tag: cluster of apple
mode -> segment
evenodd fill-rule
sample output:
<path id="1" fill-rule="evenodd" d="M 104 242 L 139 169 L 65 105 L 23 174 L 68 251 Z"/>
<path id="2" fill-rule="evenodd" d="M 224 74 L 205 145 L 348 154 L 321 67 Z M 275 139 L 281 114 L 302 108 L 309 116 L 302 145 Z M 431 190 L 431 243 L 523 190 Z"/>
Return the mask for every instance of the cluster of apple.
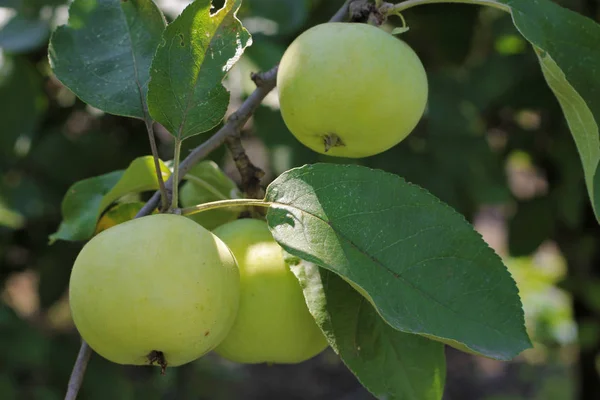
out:
<path id="1" fill-rule="evenodd" d="M 240 219 L 218 227 L 212 233 L 189 218 L 171 214 L 157 214 L 136 219 L 108 228 L 88 242 L 77 258 L 71 275 L 70 300 L 73 319 L 81 335 L 97 353 L 116 363 L 139 365 L 154 363 L 164 366 L 176 366 L 192 361 L 214 349 L 221 356 L 240 363 L 298 363 L 316 355 L 328 345 L 308 310 L 299 283 L 284 261 L 282 250 L 274 240 L 265 222 L 257 219 Z"/>
<path id="2" fill-rule="evenodd" d="M 265 221 L 254 219 L 241 219 L 221 225 L 211 232 L 189 218 L 172 214 L 156 214 L 132 220 L 104 229 L 87 243 L 75 261 L 70 282 L 70 303 L 73 319 L 81 335 L 95 351 L 107 359 L 120 364 L 175 366 L 190 362 L 213 350 L 225 358 L 242 363 L 299 363 L 314 356 L 327 348 L 327 341 L 309 312 L 299 283 L 284 261 L 282 250 L 272 236 Z M 327 23 L 308 30 L 295 40 L 284 55 L 278 73 L 281 112 L 288 128 L 303 144 L 320 153 L 346 157 L 365 157 L 385 151 L 404 139 L 414 128 L 424 112 L 427 96 L 427 79 L 421 61 L 408 45 L 379 28 L 363 24 Z"/>

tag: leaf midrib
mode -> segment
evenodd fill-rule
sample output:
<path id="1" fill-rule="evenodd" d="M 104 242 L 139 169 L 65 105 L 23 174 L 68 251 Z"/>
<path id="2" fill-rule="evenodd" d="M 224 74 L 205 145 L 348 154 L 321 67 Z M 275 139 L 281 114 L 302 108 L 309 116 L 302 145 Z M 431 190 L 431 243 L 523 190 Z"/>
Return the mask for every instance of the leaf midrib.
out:
<path id="1" fill-rule="evenodd" d="M 415 285 L 400 274 L 392 270 L 386 266 L 376 258 L 366 253 L 342 232 L 335 229 L 330 223 L 319 216 L 289 204 L 280 203 L 275 201 L 271 201 L 271 206 L 275 205 L 284 208 L 292 208 L 308 215 L 326 224 L 337 234 L 346 241 L 359 252 L 373 261 L 373 263 L 381 267 L 394 277 L 399 279 L 424 297 L 448 310 L 453 314 L 458 316 L 477 325 L 485 327 L 497 333 L 501 336 L 507 336 L 503 332 L 494 327 L 473 319 L 467 317 L 450 308 L 442 302 L 429 295 L 429 293 L 425 292 L 419 287 Z M 408 331 L 411 333 L 423 333 L 449 340 L 457 340 L 449 337 L 442 337 L 426 332 L 420 332 Z M 458 341 L 468 348 L 478 353 L 484 354 L 477 350 L 472 348 L 465 343 Z"/>
<path id="2" fill-rule="evenodd" d="M 152 123 L 152 119 L 150 118 L 146 102 L 143 94 L 143 90 L 140 84 L 139 74 L 138 63 L 135 53 L 131 28 L 127 21 L 124 9 L 120 5 L 121 16 L 127 29 L 128 36 L 127 36 L 130 44 L 131 56 L 132 56 L 134 73 L 136 86 L 137 86 L 143 115 L 144 115 L 144 119 L 150 123 Z"/>

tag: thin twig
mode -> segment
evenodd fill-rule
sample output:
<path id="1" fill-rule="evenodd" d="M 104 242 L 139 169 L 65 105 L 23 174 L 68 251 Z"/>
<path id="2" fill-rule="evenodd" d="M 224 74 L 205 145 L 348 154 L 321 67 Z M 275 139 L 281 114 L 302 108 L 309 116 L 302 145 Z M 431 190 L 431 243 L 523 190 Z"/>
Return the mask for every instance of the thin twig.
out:
<path id="1" fill-rule="evenodd" d="M 278 66 L 274 66 L 271 70 L 259 75 L 260 79 L 256 81 L 258 86 L 243 103 L 238 110 L 231 115 L 221 129 L 201 145 L 197 147 L 179 164 L 179 179 L 182 179 L 193 166 L 225 142 L 228 136 L 239 134 L 239 132 L 267 95 L 275 88 Z M 65 400 L 75 400 L 83 379 L 92 351 L 83 340 L 81 347 L 69 381 L 67 395 Z M 135 218 L 137 218 L 151 214 L 159 203 L 161 196 L 161 190 L 155 192 L 152 197 L 138 213 Z M 347 0 L 338 12 L 332 17 L 331 22 L 343 21 L 348 15 L 348 5 L 351 0 Z M 173 177 L 171 176 L 164 184 L 166 191 L 171 191 L 173 187 Z"/>
<path id="2" fill-rule="evenodd" d="M 92 351 L 88 344 L 82 339 L 82 343 L 68 384 L 68 389 L 64 400 L 75 400 L 82 384 L 84 375 L 91 356 L 92 355 Z"/>
<path id="3" fill-rule="evenodd" d="M 157 177 L 159 186 L 159 192 L 161 193 L 162 205 L 162 209 L 166 211 L 169 207 L 170 201 L 169 194 L 166 189 L 165 184 L 160 166 L 158 152 L 153 126 L 153 122 L 148 116 L 145 120 L 146 129 L 147 131 L 153 157 Z"/>

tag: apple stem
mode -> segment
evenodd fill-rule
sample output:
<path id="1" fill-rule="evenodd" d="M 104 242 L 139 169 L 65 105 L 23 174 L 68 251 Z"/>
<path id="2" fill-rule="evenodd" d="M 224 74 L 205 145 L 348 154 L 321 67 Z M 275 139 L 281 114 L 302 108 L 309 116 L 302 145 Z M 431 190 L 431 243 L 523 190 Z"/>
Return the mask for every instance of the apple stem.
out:
<path id="1" fill-rule="evenodd" d="M 202 212 L 220 208 L 234 207 L 251 206 L 263 207 L 267 208 L 278 203 L 269 202 L 261 199 L 230 199 L 226 200 L 222 200 L 201 204 L 194 206 L 181 209 L 181 215 L 190 215 Z"/>
<path id="2" fill-rule="evenodd" d="M 161 199 L 162 205 L 160 210 L 165 211 L 169 208 L 169 199 L 168 194 L 162 174 L 155 136 L 153 126 L 153 122 L 147 114 L 145 109 L 146 118 L 144 119 L 146 128 L 147 131 L 154 163 L 160 194 L 161 192 Z"/>
<path id="3" fill-rule="evenodd" d="M 182 140 L 176 138 L 174 147 L 173 170 L 173 181 L 174 183 L 172 189 L 172 197 L 171 206 L 169 210 L 172 211 L 178 207 L 178 188 L 179 176 L 180 156 Z"/>
<path id="4" fill-rule="evenodd" d="M 380 7 L 380 11 L 387 16 L 392 15 L 396 15 L 397 13 L 416 6 L 428 4 L 445 3 L 454 3 L 469 4 L 489 6 L 495 8 L 508 12 L 510 12 L 511 8 L 505 4 L 500 3 L 493 0 L 407 0 L 397 4 L 385 3 Z"/>

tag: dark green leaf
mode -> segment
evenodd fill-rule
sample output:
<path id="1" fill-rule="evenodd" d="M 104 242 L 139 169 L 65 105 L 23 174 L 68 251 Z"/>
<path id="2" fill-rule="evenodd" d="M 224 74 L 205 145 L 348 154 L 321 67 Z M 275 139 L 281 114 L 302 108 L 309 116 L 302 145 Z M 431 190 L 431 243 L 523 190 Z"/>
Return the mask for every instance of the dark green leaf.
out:
<path id="1" fill-rule="evenodd" d="M 369 302 L 336 274 L 319 268 L 313 264 L 287 258 L 292 270 L 300 281 L 310 311 L 328 339 L 329 343 L 364 386 L 379 398 L 391 399 L 434 400 L 442 398 L 445 380 L 445 357 L 443 344 L 420 336 L 401 332 L 394 329 L 383 321 Z"/>
<path id="2" fill-rule="evenodd" d="M 99 217 L 111 204 L 126 194 L 158 189 L 158 181 L 156 176 L 153 158 L 149 155 L 135 159 L 125 171 L 117 171 L 100 176 L 80 181 L 74 184 L 67 192 L 62 203 L 62 210 L 63 220 L 57 232 L 49 236 L 52 243 L 59 239 L 72 241 L 89 239 L 93 234 Z M 169 170 L 161 161 L 161 166 L 164 181 L 171 175 Z"/>
<path id="3" fill-rule="evenodd" d="M 242 0 L 227 0 L 222 9 L 211 15 L 211 0 L 196 0 L 186 8 L 178 18 L 166 28 L 152 64 L 148 96 L 148 103 L 151 116 L 163 125 L 175 137 L 181 139 L 208 131 L 223 119 L 229 102 L 229 94 L 222 84 L 222 80 L 251 42 L 250 35 L 235 16 Z"/>
<path id="4" fill-rule="evenodd" d="M 316 164 L 291 170 L 277 178 L 267 189 L 266 200 L 274 203 L 267 215 L 269 225 L 276 240 L 291 254 L 340 274 L 366 291 L 372 298 L 378 312 L 393 327 L 401 331 L 424 335 L 479 354 L 503 360 L 510 359 L 531 345 L 524 328 L 524 316 L 516 285 L 500 259 L 464 219 L 461 215 L 424 190 L 394 175 L 358 166 Z"/>
<path id="5" fill-rule="evenodd" d="M 144 119 L 147 115 L 146 96 L 149 78 L 150 65 L 165 25 L 164 16 L 151 0 L 75 0 L 70 7 L 68 25 L 57 28 L 50 41 L 49 54 L 51 65 L 57 78 L 85 102 L 108 113 Z"/>
<path id="6" fill-rule="evenodd" d="M 0 31 L 0 48 L 8 52 L 15 53 L 27 52 L 41 47 L 45 45 L 49 35 L 49 26 L 47 21 L 27 18 L 17 14 Z"/>

